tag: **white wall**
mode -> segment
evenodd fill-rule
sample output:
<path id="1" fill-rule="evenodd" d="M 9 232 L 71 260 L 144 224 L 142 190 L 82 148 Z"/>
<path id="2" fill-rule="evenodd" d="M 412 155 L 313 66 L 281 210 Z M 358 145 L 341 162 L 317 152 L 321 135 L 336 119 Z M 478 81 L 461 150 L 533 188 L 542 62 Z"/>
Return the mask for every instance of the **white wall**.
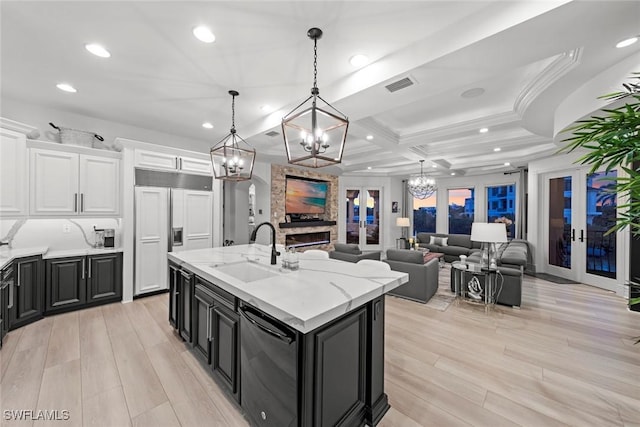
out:
<path id="1" fill-rule="evenodd" d="M 149 142 L 160 145 L 176 147 L 178 140 L 180 148 L 201 153 L 208 153 L 211 142 L 206 140 L 197 140 L 155 131 L 112 121 L 62 111 L 3 97 L 2 102 L 2 116 L 20 122 L 35 126 L 40 132 L 39 140 L 59 142 L 58 132 L 47 124 L 51 122 L 58 126 L 93 132 L 102 136 L 106 142 L 112 143 L 117 137 Z"/>
<path id="2" fill-rule="evenodd" d="M 271 165 L 268 163 L 256 162 L 254 168 L 251 181 L 239 182 L 238 183 L 230 182 L 225 183 L 224 228 L 224 240 L 233 240 L 235 244 L 245 244 L 249 242 L 249 231 L 248 222 L 249 210 L 248 206 L 249 200 L 249 186 L 253 183 L 256 188 L 256 199 L 255 224 L 257 225 L 270 219 L 271 191 Z"/>

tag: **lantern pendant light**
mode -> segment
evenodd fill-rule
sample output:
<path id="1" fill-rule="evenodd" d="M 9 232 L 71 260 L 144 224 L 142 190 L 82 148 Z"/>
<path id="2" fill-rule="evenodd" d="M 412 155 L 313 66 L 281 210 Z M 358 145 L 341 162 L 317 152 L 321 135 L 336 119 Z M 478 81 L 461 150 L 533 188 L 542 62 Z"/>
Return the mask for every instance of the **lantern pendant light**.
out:
<path id="1" fill-rule="evenodd" d="M 420 199 L 425 199 L 431 196 L 437 190 L 436 183 L 434 179 L 423 174 L 423 166 L 424 160 L 420 160 L 421 171 L 419 176 L 414 176 L 409 179 L 407 183 L 407 187 L 410 194 L 414 197 Z"/>
<path id="2" fill-rule="evenodd" d="M 215 178 L 230 181 L 243 181 L 251 179 L 256 153 L 255 149 L 236 133 L 235 124 L 235 97 L 239 96 L 239 92 L 231 89 L 228 93 L 232 96 L 232 125 L 229 134 L 211 148 L 210 152 Z M 240 143 L 244 144 L 246 148 L 242 147 Z"/>
<path id="3" fill-rule="evenodd" d="M 314 41 L 314 81 L 310 96 L 282 119 L 282 129 L 288 161 L 291 164 L 315 168 L 341 163 L 348 129 L 349 121 L 346 116 L 320 97 L 317 85 L 317 41 L 322 37 L 323 31 L 318 28 L 310 28 L 307 33 L 308 37 Z"/>

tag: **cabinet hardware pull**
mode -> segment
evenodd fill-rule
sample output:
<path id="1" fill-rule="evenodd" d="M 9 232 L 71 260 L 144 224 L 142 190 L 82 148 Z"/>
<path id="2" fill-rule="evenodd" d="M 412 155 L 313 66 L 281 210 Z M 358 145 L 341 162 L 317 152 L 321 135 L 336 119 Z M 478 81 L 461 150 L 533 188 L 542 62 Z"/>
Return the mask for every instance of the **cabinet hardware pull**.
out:
<path id="1" fill-rule="evenodd" d="M 81 277 L 84 281 L 85 277 L 85 258 L 83 258 L 82 261 L 82 265 L 81 269 L 82 269 L 81 275 L 82 273 Z"/>
<path id="2" fill-rule="evenodd" d="M 180 158 L 179 159 L 179 169 L 182 170 L 183 168 L 182 160 L 184 159 Z"/>
<path id="3" fill-rule="evenodd" d="M 76 202 L 78 202 L 77 198 L 78 194 L 76 193 L 74 193 L 74 212 L 77 212 L 78 203 Z"/>
<path id="4" fill-rule="evenodd" d="M 210 305 L 207 311 L 207 337 L 209 341 L 212 341 L 212 330 L 211 321 L 212 315 L 213 305 Z"/>
<path id="5" fill-rule="evenodd" d="M 80 212 L 83 212 L 84 210 L 84 193 L 81 193 L 80 196 Z"/>
<path id="6" fill-rule="evenodd" d="M 91 278 L 92 276 L 92 264 L 90 260 L 88 263 L 88 278 Z"/>
<path id="7" fill-rule="evenodd" d="M 21 265 L 22 264 L 18 263 L 17 270 L 17 277 L 16 286 L 19 287 L 20 287 L 20 282 L 21 276 L 20 271 L 21 273 Z"/>

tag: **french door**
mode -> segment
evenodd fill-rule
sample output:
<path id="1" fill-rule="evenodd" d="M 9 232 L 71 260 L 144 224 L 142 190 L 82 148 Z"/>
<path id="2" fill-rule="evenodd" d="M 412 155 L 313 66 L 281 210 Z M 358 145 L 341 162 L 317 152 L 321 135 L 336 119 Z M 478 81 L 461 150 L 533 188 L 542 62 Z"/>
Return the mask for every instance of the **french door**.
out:
<path id="1" fill-rule="evenodd" d="M 614 291 L 618 290 L 618 275 L 622 265 L 619 254 L 623 255 L 621 233 L 606 233 L 615 223 L 617 204 L 617 196 L 607 190 L 613 186 L 612 178 L 617 177 L 617 171 L 588 173 L 588 168 L 582 168 L 572 172 L 566 171 L 546 174 L 543 178 L 545 199 L 543 222 L 544 226 L 546 263 L 545 268 L 547 273 Z"/>
<path id="2" fill-rule="evenodd" d="M 382 246 L 381 225 L 381 209 L 380 209 L 382 189 L 374 187 L 346 188 L 346 231 L 345 242 L 358 244 L 361 250 L 380 250 Z"/>

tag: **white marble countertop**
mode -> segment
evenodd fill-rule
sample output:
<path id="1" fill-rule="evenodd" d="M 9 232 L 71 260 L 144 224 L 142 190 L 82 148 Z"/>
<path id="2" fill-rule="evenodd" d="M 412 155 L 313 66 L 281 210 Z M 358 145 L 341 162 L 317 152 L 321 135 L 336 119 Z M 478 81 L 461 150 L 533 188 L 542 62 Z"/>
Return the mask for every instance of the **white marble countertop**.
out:
<path id="1" fill-rule="evenodd" d="M 368 266 L 330 259 L 306 259 L 301 255 L 298 270 L 294 271 L 281 268 L 281 255 L 276 265 L 270 265 L 271 246 L 252 244 L 230 246 L 168 253 L 169 260 L 183 266 L 190 271 L 303 333 L 307 333 L 326 323 L 407 282 L 409 274 L 393 271 L 376 269 Z"/>
<path id="2" fill-rule="evenodd" d="M 58 250 L 48 251 L 43 255 L 43 259 L 70 257 L 76 256 L 95 255 L 123 252 L 123 248 L 77 248 L 79 249 Z"/>
<path id="3" fill-rule="evenodd" d="M 0 247 L 0 270 L 11 263 L 14 259 L 24 257 L 38 255 L 42 255 L 44 259 L 59 258 L 76 256 L 95 255 L 122 252 L 123 248 L 81 248 L 62 250 L 56 250 L 50 251 L 47 246 L 40 246 L 36 247 L 18 248 L 8 249 L 5 247 Z"/>
<path id="4" fill-rule="evenodd" d="M 28 257 L 28 256 L 41 255 L 46 253 L 49 247 L 43 246 L 38 247 L 34 247 L 13 249 L 8 249 L 5 247 L 0 248 L 0 269 L 4 268 L 7 265 L 12 262 L 15 258 Z"/>

